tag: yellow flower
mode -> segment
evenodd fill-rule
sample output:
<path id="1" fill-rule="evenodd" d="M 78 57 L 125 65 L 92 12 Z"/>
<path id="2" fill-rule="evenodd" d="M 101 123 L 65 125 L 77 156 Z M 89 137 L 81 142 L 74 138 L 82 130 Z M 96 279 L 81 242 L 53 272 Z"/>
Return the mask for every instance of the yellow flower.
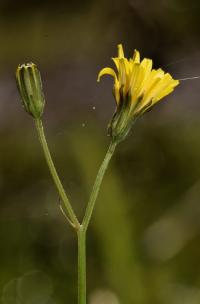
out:
<path id="1" fill-rule="evenodd" d="M 179 83 L 179 80 L 174 80 L 170 74 L 165 72 L 161 69 L 152 69 L 152 60 L 145 58 L 140 62 L 140 53 L 136 50 L 135 50 L 132 58 L 128 59 L 124 57 L 124 53 L 122 45 L 118 44 L 118 57 L 112 58 L 115 64 L 117 71 L 109 67 L 103 68 L 99 73 L 97 81 L 100 81 L 101 76 L 106 75 L 104 74 L 111 75 L 114 79 L 114 84 L 113 91 L 117 106 L 116 111 L 109 126 L 112 138 L 117 141 L 124 139 L 128 133 L 132 125 L 138 117 L 148 110 L 164 97 L 172 92 Z"/>

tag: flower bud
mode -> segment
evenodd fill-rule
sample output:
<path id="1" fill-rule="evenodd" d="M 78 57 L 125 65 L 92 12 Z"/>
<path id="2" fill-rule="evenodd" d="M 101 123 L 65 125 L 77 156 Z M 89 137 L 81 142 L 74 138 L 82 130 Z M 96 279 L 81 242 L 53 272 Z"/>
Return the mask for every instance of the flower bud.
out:
<path id="1" fill-rule="evenodd" d="M 44 108 L 45 102 L 44 96 L 42 88 L 42 83 L 40 73 L 35 64 L 31 63 L 29 63 L 25 64 L 19 65 L 16 71 L 16 79 L 17 85 L 21 98 L 22 104 L 27 112 L 35 118 L 39 118 L 42 116 Z"/>

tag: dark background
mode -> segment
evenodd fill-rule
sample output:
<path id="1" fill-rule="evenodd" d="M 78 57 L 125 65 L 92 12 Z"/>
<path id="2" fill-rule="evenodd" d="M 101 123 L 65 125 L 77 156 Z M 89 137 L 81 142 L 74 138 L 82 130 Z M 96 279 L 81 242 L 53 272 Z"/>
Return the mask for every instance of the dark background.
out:
<path id="1" fill-rule="evenodd" d="M 143 57 L 152 58 L 156 68 L 160 67 L 169 72 L 177 79 L 200 75 L 200 0 L 148 0 L 28 1 L 0 0 L 0 190 L 0 303 L 5 304 L 52 304 L 77 303 L 76 236 L 67 224 L 59 209 L 59 198 L 51 179 L 38 142 L 32 118 L 23 111 L 15 84 L 15 71 L 18 64 L 31 61 L 37 64 L 41 72 L 46 99 L 46 106 L 43 118 L 49 144 L 56 165 L 68 194 L 79 217 L 82 218 L 92 184 L 109 142 L 107 135 L 107 126 L 116 105 L 112 95 L 112 80 L 104 78 L 99 85 L 96 81 L 98 72 L 103 67 L 112 65 L 110 58 L 117 54 L 117 44 L 122 43 L 128 58 L 136 47 Z M 119 146 L 104 180 L 91 223 L 88 238 L 88 304 L 200 304 L 200 121 L 200 79 L 182 81 L 174 92 L 138 121 L 128 139 Z"/>

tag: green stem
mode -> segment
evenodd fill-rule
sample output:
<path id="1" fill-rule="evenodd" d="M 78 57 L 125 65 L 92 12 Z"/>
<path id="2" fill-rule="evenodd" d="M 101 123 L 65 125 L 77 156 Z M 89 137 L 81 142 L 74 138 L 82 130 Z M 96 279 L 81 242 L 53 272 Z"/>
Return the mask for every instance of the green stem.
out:
<path id="1" fill-rule="evenodd" d="M 58 175 L 51 156 L 45 136 L 43 127 L 41 119 L 35 119 L 35 123 L 41 145 L 43 149 L 44 155 L 51 174 L 58 191 L 68 213 L 69 217 L 69 221 L 77 231 L 78 241 L 78 304 L 86 304 L 86 235 L 87 229 L 91 219 L 95 204 L 100 188 L 102 181 L 110 160 L 115 150 L 116 146 L 116 142 L 111 142 L 105 157 L 99 170 L 92 190 L 86 210 L 82 225 L 81 226 L 79 222 L 68 199 L 59 177 Z"/>
<path id="2" fill-rule="evenodd" d="M 77 233 L 78 235 L 78 304 L 86 304 L 86 233 L 83 229 L 83 228 L 81 224 L 80 228 Z"/>
<path id="3" fill-rule="evenodd" d="M 95 204 L 100 188 L 102 181 L 110 160 L 114 152 L 116 147 L 116 143 L 112 142 L 111 143 L 105 157 L 99 170 L 92 190 L 86 210 L 82 225 L 80 225 L 78 232 L 77 230 L 78 238 L 78 304 L 86 304 L 86 234 L 87 230 L 94 208 Z"/>
<path id="4" fill-rule="evenodd" d="M 99 170 L 93 187 L 86 210 L 82 225 L 84 230 L 86 231 L 90 222 L 93 211 L 95 204 L 100 188 L 104 175 L 108 166 L 110 160 L 115 150 L 117 143 L 112 141 L 111 142 L 108 149 L 108 150 L 102 163 Z"/>
<path id="5" fill-rule="evenodd" d="M 60 197 L 64 204 L 69 216 L 69 221 L 74 227 L 74 228 L 78 230 L 80 226 L 80 224 L 75 214 L 66 194 L 62 184 L 58 175 L 51 156 L 48 146 L 45 136 L 43 126 L 41 119 L 35 119 L 35 123 L 39 138 L 41 145 L 43 149 L 44 155 L 49 169 L 55 184 L 59 193 Z"/>

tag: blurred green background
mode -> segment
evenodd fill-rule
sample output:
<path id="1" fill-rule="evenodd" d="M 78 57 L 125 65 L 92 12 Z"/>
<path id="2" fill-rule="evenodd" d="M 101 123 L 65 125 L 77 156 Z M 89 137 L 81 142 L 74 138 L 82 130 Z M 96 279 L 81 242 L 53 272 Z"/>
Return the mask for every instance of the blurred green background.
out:
<path id="1" fill-rule="evenodd" d="M 123 43 L 127 57 L 132 55 L 134 48 L 139 49 L 143 57 L 153 58 L 155 68 L 161 67 L 178 79 L 200 75 L 200 0 L 123 0 L 25 1 L 0 0 L 0 138 L 1 142 L 0 157 L 0 304 L 53 304 L 76 303 L 77 274 L 76 263 L 76 237 L 59 210 L 59 198 L 51 179 L 38 142 L 32 119 L 21 107 L 15 83 L 14 72 L 18 64 L 31 61 L 37 64 L 41 70 L 46 100 L 44 119 L 48 141 L 56 165 L 76 211 L 81 219 L 96 174 L 109 142 L 106 129 L 115 107 L 112 91 L 112 80 L 104 78 L 99 85 L 96 81 L 98 71 L 103 67 L 112 64 L 110 58 L 116 55 L 118 43 Z M 182 81 L 176 91 L 139 120 L 128 139 L 119 146 L 108 170 L 98 199 L 87 240 L 88 248 L 88 304 L 200 304 L 200 107 L 199 98 L 200 84 L 198 80 Z"/>

